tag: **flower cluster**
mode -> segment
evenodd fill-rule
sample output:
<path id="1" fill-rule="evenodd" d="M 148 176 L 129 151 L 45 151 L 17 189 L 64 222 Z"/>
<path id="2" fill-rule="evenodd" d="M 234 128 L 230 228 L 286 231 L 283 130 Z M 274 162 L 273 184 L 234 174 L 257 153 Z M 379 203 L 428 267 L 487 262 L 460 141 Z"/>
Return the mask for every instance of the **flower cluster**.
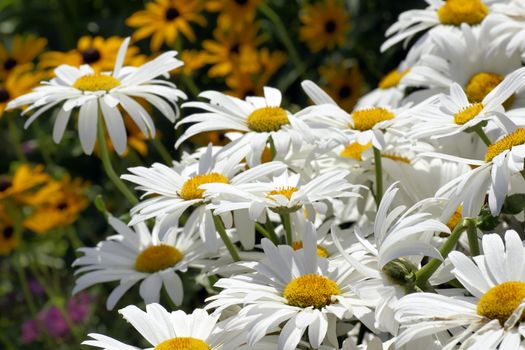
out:
<path id="1" fill-rule="evenodd" d="M 73 118 L 84 154 L 97 152 L 108 177 L 126 205 L 121 216 L 99 196 L 95 203 L 114 233 L 92 246 L 77 249 L 73 294 L 102 285 L 112 284 L 105 298 L 108 311 L 115 308 L 145 340 L 119 339 L 93 332 L 83 344 L 103 349 L 130 350 L 147 343 L 154 350 L 305 349 L 517 349 L 525 347 L 525 247 L 524 243 L 525 177 L 525 7 L 522 0 L 427 0 L 427 8 L 403 12 L 387 32 L 382 52 L 404 41 L 408 53 L 396 68 L 379 80 L 376 88 L 365 94 L 349 87 L 360 84 L 361 77 L 355 65 L 343 76 L 330 64 L 320 70 L 327 83 L 325 90 L 311 79 L 302 79 L 295 85 L 312 104 L 303 106 L 292 89 L 267 86 L 271 75 L 284 63 L 283 53 L 263 48 L 256 11 L 278 16 L 264 1 L 155 0 L 126 20 L 135 30 L 131 38 L 81 39 L 77 49 L 66 53 L 47 52 L 40 63 L 55 68 L 47 81 L 8 102 L 7 110 L 23 109 L 27 127 L 44 115 L 54 113 L 53 140 L 59 144 Z M 67 175 L 57 182 L 40 169 L 21 165 L 14 175 L 0 178 L 0 246 L 14 247 L 9 235 L 19 238 L 21 226 L 40 234 L 73 223 L 87 204 L 83 183 Z M 313 53 L 342 47 L 351 28 L 346 6 L 334 0 L 303 5 L 299 37 Z M 108 149 L 124 156 L 132 142 L 131 124 L 144 139 L 155 139 L 158 122 L 155 112 L 174 125 L 175 132 L 162 130 L 178 152 L 160 149 L 163 160 L 145 164 L 142 159 L 117 169 Z M 188 91 L 171 81 L 171 76 L 189 79 L 194 71 L 209 64 L 209 77 L 224 77 L 228 91 Z M 195 42 L 199 27 L 208 24 L 204 12 L 217 13 L 213 40 L 204 40 L 202 51 L 184 50 L 181 41 Z M 155 58 L 142 57 L 135 44 L 148 37 Z M 195 142 L 199 138 L 210 141 L 210 132 L 223 135 L 219 142 Z M 160 51 L 163 45 L 179 50 Z"/>

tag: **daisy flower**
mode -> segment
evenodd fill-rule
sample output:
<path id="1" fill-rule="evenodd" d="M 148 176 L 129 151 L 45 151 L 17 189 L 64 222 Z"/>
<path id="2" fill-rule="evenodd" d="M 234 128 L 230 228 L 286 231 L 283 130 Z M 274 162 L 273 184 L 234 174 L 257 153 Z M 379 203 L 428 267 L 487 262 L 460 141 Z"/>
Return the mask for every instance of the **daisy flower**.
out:
<path id="1" fill-rule="evenodd" d="M 500 212 L 510 187 L 512 177 L 520 174 L 524 169 L 525 147 L 525 129 L 518 128 L 488 146 L 483 161 L 463 158 L 445 154 L 435 153 L 427 153 L 423 156 L 439 157 L 448 160 L 473 165 L 475 169 L 449 182 L 436 192 L 436 197 L 450 199 L 445 210 L 452 214 L 461 203 L 463 216 L 470 217 L 476 217 L 485 201 L 485 197 L 488 191 L 488 205 L 493 216 L 497 216 Z"/>
<path id="2" fill-rule="evenodd" d="M 340 141 L 345 144 L 356 142 L 362 145 L 367 145 L 371 143 L 377 149 L 382 150 L 386 145 L 384 134 L 384 130 L 388 129 L 406 108 L 393 108 L 389 106 L 380 106 L 364 107 L 358 108 L 351 113 L 349 113 L 341 108 L 321 89 L 316 84 L 311 81 L 303 81 L 302 86 L 307 95 L 312 99 L 316 105 L 306 110 L 304 116 L 305 122 L 312 130 L 319 129 L 323 129 L 321 138 L 329 138 Z"/>
<path id="3" fill-rule="evenodd" d="M 435 48 L 429 53 L 422 56 L 418 63 L 411 68 L 409 73 L 404 76 L 402 80 L 407 86 L 431 88 L 430 92 L 446 92 L 454 82 L 459 84 L 465 91 L 470 103 L 479 103 L 497 86 L 503 81 L 505 77 L 522 66 L 521 59 L 519 53 L 509 56 L 502 50 L 498 50 L 487 27 L 475 28 L 463 25 L 459 31 L 453 33 L 441 31 L 433 33 L 430 40 L 435 44 Z M 509 105 L 515 106 L 518 101 L 509 101 Z"/>
<path id="4" fill-rule="evenodd" d="M 484 254 L 471 259 L 460 252 L 453 251 L 448 256 L 453 266 L 452 273 L 472 296 L 452 296 L 430 293 L 416 293 L 405 296 L 397 304 L 395 314 L 404 331 L 396 338 L 396 345 L 400 347 L 412 340 L 427 335 L 436 335 L 449 329 L 455 336 L 445 344 L 445 349 L 493 349 L 512 350 L 524 347 L 522 316 L 525 305 L 525 275 L 523 260 L 525 251 L 520 236 L 514 231 L 510 230 L 505 232 L 505 244 L 498 234 L 484 235 L 482 241 Z"/>
<path id="5" fill-rule="evenodd" d="M 472 26 L 482 23 L 492 9 L 493 4 L 502 0 L 424 0 L 428 5 L 425 9 L 409 10 L 400 14 L 397 22 L 390 26 L 386 32 L 386 36 L 390 38 L 384 42 L 381 48 L 381 52 L 385 51 L 396 44 L 403 41 L 409 40 L 414 36 L 419 33 L 433 28 L 440 29 L 444 26 L 451 26 L 458 27 L 464 24 Z"/>
<path id="6" fill-rule="evenodd" d="M 394 335 L 397 334 L 398 326 L 393 317 L 393 310 L 398 301 L 403 295 L 418 290 L 413 279 L 423 257 L 427 256 L 441 259 L 440 252 L 430 243 L 434 232 L 443 232 L 450 233 L 449 227 L 433 218 L 431 214 L 424 211 L 424 207 L 429 204 L 427 200 L 422 201 L 409 208 L 402 206 L 393 207 L 393 202 L 399 190 L 396 183 L 388 188 L 381 201 L 373 224 L 374 241 L 370 242 L 363 235 L 358 225 L 355 229 L 355 233 L 358 243 L 345 250 L 340 243 L 338 237 L 343 237 L 336 225 L 332 227 L 335 243 L 346 261 L 364 276 L 364 280 L 356 282 L 353 287 L 358 297 L 368 304 L 375 305 L 375 327 L 382 331 L 387 331 Z"/>
<path id="7" fill-rule="evenodd" d="M 181 310 L 169 312 L 161 305 L 154 303 L 146 306 L 145 312 L 133 305 L 124 308 L 118 311 L 143 337 L 152 346 L 146 349 L 165 350 L 181 349 L 204 350 L 236 349 L 241 343 L 236 338 L 235 334 L 225 332 L 218 323 L 218 317 L 210 315 L 202 309 L 195 309 L 190 315 Z M 81 344 L 109 350 L 134 350 L 143 349 L 128 345 L 110 337 L 100 334 L 92 333 L 87 335 L 92 338 Z"/>
<path id="8" fill-rule="evenodd" d="M 509 2 L 494 5 L 498 13 L 488 17 L 487 22 L 487 26 L 489 26 L 491 34 L 496 38 L 495 42 L 498 50 L 504 50 L 508 56 L 513 56 L 516 52 L 521 53 L 523 59 L 525 56 L 525 3 L 519 0 L 507 1 Z"/>
<path id="9" fill-rule="evenodd" d="M 264 87 L 264 97 L 248 97 L 243 100 L 214 91 L 203 91 L 199 96 L 209 99 L 210 103 L 200 102 L 190 102 L 183 104 L 184 108 L 192 107 L 203 110 L 203 112 L 190 115 L 179 122 L 177 127 L 183 124 L 193 123 L 176 142 L 176 147 L 180 146 L 186 139 L 203 132 L 221 130 L 231 130 L 243 132 L 243 136 L 231 143 L 226 147 L 237 147 L 241 145 L 250 146 L 247 156 L 248 165 L 252 166 L 260 163 L 263 151 L 269 142 L 273 143 L 278 157 L 288 152 L 291 146 L 295 149 L 299 149 L 305 138 L 310 139 L 311 135 L 302 121 L 280 106 L 282 98 L 281 92 L 275 88 Z"/>
<path id="10" fill-rule="evenodd" d="M 169 48 L 174 46 L 176 40 L 181 32 L 189 41 L 195 41 L 195 34 L 190 24 L 195 23 L 201 26 L 207 25 L 205 17 L 200 14 L 202 6 L 199 0 L 156 0 L 146 4 L 146 9 L 135 13 L 126 20 L 127 25 L 136 29 L 132 36 L 135 41 L 137 41 L 151 36 L 150 46 L 152 51 L 158 51 L 164 42 Z"/>
<path id="11" fill-rule="evenodd" d="M 163 285 L 169 297 L 177 306 L 183 302 L 183 288 L 181 279 L 176 272 L 184 272 L 193 264 L 198 264 L 205 251 L 203 244 L 195 235 L 195 231 L 190 232 L 177 228 L 170 229 L 163 237 L 159 239 L 159 227 L 157 223 L 151 233 L 144 223 L 140 223 L 131 228 L 118 219 L 110 216 L 109 223 L 118 234 L 109 237 L 93 248 L 82 248 L 78 249 L 85 255 L 76 260 L 72 265 L 78 268 L 75 274 L 80 275 L 76 280 L 73 294 L 77 293 L 96 284 L 114 281 L 118 281 L 119 285 L 108 296 L 106 307 L 111 311 L 118 301 L 131 287 L 140 282 L 139 294 L 146 304 L 158 302 Z"/>
<path id="12" fill-rule="evenodd" d="M 123 175 L 122 178 L 138 185 L 137 189 L 145 192 L 145 196 L 153 195 L 130 210 L 133 216 L 130 224 L 134 224 L 154 217 L 161 221 L 161 233 L 171 226 L 176 225 L 183 212 L 192 207 L 194 209 L 187 221 L 186 226 L 197 228 L 210 251 L 216 251 L 218 247 L 217 235 L 212 213 L 205 205 L 207 201 L 205 190 L 202 185 L 212 183 L 228 183 L 235 185 L 256 180 L 267 176 L 275 172 L 283 171 L 286 167 L 284 163 L 276 162 L 266 163 L 239 173 L 243 166 L 240 162 L 244 156 L 242 154 L 218 161 L 212 154 L 211 144 L 198 161 L 191 164 L 174 164 L 173 168 L 156 162 L 149 168 L 141 167 L 129 168 L 130 174 Z M 222 216 L 226 224 L 232 220 L 226 216 Z"/>
<path id="13" fill-rule="evenodd" d="M 506 125 L 511 125 L 513 124 L 504 113 L 505 111 L 503 105 L 522 85 L 521 81 L 525 76 L 525 71 L 522 72 L 518 71 L 510 75 L 500 84 L 490 92 L 479 102 L 469 102 L 468 96 L 459 84 L 455 83 L 451 85 L 449 95 L 441 94 L 413 108 L 410 117 L 418 119 L 415 121 L 411 118 L 412 129 L 407 136 L 410 138 L 422 138 L 429 137 L 433 139 L 446 137 L 469 131 L 476 127 L 482 127 L 481 123 L 485 121 L 492 120 L 504 129 Z"/>
<path id="14" fill-rule="evenodd" d="M 19 97 L 8 104 L 8 109 L 29 105 L 23 114 L 34 111 L 25 124 L 25 129 L 43 113 L 56 106 L 60 106 L 54 125 L 53 138 L 56 143 L 60 142 L 73 110 L 78 109 L 78 122 L 80 142 L 84 153 L 91 154 L 97 138 L 97 125 L 99 121 L 99 110 L 115 149 L 120 155 L 126 151 L 127 136 L 122 116 L 118 107 L 122 107 L 130 116 L 144 134 L 152 138 L 155 134 L 155 127 L 149 113 L 133 98 L 143 98 L 162 112 L 173 123 L 175 119 L 174 102 L 181 98 L 185 99 L 186 95 L 169 82 L 154 79 L 184 64 L 175 58 L 176 52 L 170 51 L 137 68 L 122 66 L 129 42 L 129 37 L 121 45 L 112 74 L 97 73 L 90 67 L 85 65 L 78 68 L 65 65 L 59 66 L 54 72 L 57 77 L 37 88 L 30 93 Z"/>
<path id="15" fill-rule="evenodd" d="M 305 5 L 304 10 L 304 14 L 300 17 L 302 24 L 299 34 L 301 41 L 306 42 L 311 52 L 317 52 L 323 49 L 333 49 L 344 44 L 345 40 L 345 36 L 350 27 L 349 22 L 349 14 L 345 7 L 334 0 L 325 0 L 309 5 Z"/>
<path id="16" fill-rule="evenodd" d="M 332 345 L 337 345 L 335 330 L 337 321 L 351 318 L 354 315 L 360 317 L 368 313 L 370 309 L 360 304 L 353 305 L 354 297 L 351 285 L 355 280 L 350 271 L 329 268 L 328 259 L 318 257 L 313 225 L 309 225 L 303 248 L 295 251 L 289 246 L 275 246 L 267 239 L 263 239 L 262 246 L 266 256 L 264 260 L 253 264 L 254 272 L 221 279 L 214 286 L 224 289 L 217 295 L 208 298 L 207 309 L 216 309 L 214 314 L 219 314 L 232 305 L 242 307 L 235 318 L 225 324 L 226 329 L 244 329 L 247 333 L 247 343 L 253 346 L 267 334 L 279 331 L 277 350 L 294 350 L 307 329 L 311 348 L 319 348 L 322 343 L 326 341 Z"/>

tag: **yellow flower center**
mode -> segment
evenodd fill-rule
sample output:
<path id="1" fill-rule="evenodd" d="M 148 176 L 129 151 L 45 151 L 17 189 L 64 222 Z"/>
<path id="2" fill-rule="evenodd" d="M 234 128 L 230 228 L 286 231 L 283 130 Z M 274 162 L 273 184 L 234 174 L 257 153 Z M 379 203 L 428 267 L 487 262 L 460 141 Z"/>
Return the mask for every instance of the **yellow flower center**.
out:
<path id="1" fill-rule="evenodd" d="M 461 213 L 462 210 L 461 205 L 452 215 L 448 221 L 446 225 L 451 231 L 455 228 L 462 218 L 462 214 Z"/>
<path id="2" fill-rule="evenodd" d="M 87 75 L 83 76 L 77 79 L 73 85 L 74 88 L 84 91 L 108 91 L 120 85 L 120 81 L 112 76 L 95 73 L 97 74 Z"/>
<path id="3" fill-rule="evenodd" d="M 520 304 L 525 297 L 525 282 L 513 281 L 508 281 L 495 286 L 488 290 L 479 300 L 477 306 L 477 313 L 490 319 L 498 319 L 502 325 L 512 314 Z M 521 320 L 525 320 L 524 315 L 522 315 Z"/>
<path id="4" fill-rule="evenodd" d="M 385 75 L 379 83 L 378 86 L 381 89 L 388 89 L 397 86 L 403 77 L 408 73 L 409 73 L 410 69 L 407 69 L 400 73 L 398 69 L 395 69 L 391 71 L 386 75 Z"/>
<path id="5" fill-rule="evenodd" d="M 190 337 L 178 337 L 166 340 L 158 344 L 153 350 L 210 350 L 211 348 L 207 343 L 199 339 L 194 338 Z"/>
<path id="6" fill-rule="evenodd" d="M 381 122 L 393 119 L 395 117 L 393 113 L 388 110 L 384 108 L 378 107 L 372 107 L 374 108 L 365 109 L 357 111 L 352 114 L 353 124 L 349 127 L 361 131 L 371 130 L 375 125 Z"/>
<path id="7" fill-rule="evenodd" d="M 320 245 L 317 245 L 317 255 L 320 257 L 326 258 L 330 255 L 329 254 L 328 250 Z M 295 251 L 299 250 L 303 248 L 303 242 L 301 241 L 295 241 L 292 243 L 292 247 L 294 251 Z"/>
<path id="8" fill-rule="evenodd" d="M 298 191 L 298 187 L 287 186 L 289 187 L 281 187 L 275 190 L 273 190 L 267 193 L 266 197 L 272 199 L 273 196 L 280 195 L 285 196 L 290 201 L 293 194 L 294 193 Z"/>
<path id="9" fill-rule="evenodd" d="M 437 14 L 439 19 L 442 24 L 449 25 L 459 26 L 463 23 L 474 25 L 481 23 L 484 18 L 488 15 L 489 11 L 488 7 L 480 0 L 448 0 L 438 9 Z"/>
<path id="10" fill-rule="evenodd" d="M 287 299 L 289 305 L 295 306 L 303 308 L 312 307 L 320 309 L 332 303 L 332 296 L 340 295 L 341 291 L 335 282 L 322 275 L 311 274 L 307 274 L 294 279 L 286 286 L 283 292 L 283 296 Z"/>
<path id="11" fill-rule="evenodd" d="M 485 161 L 489 162 L 495 157 L 505 151 L 510 149 L 515 146 L 519 146 L 520 145 L 525 144 L 525 128 L 519 128 L 515 130 L 515 131 L 496 142 L 488 146 L 487 151 L 485 157 Z"/>
<path id="12" fill-rule="evenodd" d="M 486 72 L 481 72 L 471 77 L 465 88 L 466 93 L 470 103 L 476 103 L 480 102 L 497 86 L 503 81 L 504 77 L 498 74 Z"/>
<path id="13" fill-rule="evenodd" d="M 397 162 L 403 162 L 401 163 L 411 164 L 411 160 L 409 158 L 391 153 L 383 153 L 382 152 L 381 157 L 390 159 Z"/>
<path id="14" fill-rule="evenodd" d="M 484 106 L 482 103 L 474 103 L 464 108 L 455 114 L 454 115 L 454 122 L 458 125 L 463 125 L 475 117 L 483 110 Z"/>
<path id="15" fill-rule="evenodd" d="M 225 176 L 219 173 L 212 173 L 201 175 L 197 175 L 185 181 L 179 193 L 178 194 L 182 199 L 187 200 L 202 199 L 205 191 L 204 189 L 199 188 L 199 186 L 209 183 L 229 183 L 229 179 Z"/>
<path id="16" fill-rule="evenodd" d="M 351 158 L 360 161 L 362 160 L 362 153 L 366 150 L 370 148 L 372 146 L 371 143 L 365 144 L 367 145 L 362 145 L 357 142 L 353 142 L 348 145 L 341 151 L 339 155 L 342 157 Z"/>
<path id="17" fill-rule="evenodd" d="M 248 116 L 247 120 L 247 124 L 250 129 L 257 132 L 267 132 L 276 131 L 280 130 L 283 125 L 289 124 L 289 121 L 287 113 L 285 110 L 279 107 L 264 107 L 255 110 Z"/>
<path id="18" fill-rule="evenodd" d="M 173 246 L 163 244 L 151 246 L 142 251 L 137 257 L 135 263 L 135 269 L 138 271 L 148 273 L 152 273 L 166 269 L 175 265 L 183 258 L 183 253 Z"/>

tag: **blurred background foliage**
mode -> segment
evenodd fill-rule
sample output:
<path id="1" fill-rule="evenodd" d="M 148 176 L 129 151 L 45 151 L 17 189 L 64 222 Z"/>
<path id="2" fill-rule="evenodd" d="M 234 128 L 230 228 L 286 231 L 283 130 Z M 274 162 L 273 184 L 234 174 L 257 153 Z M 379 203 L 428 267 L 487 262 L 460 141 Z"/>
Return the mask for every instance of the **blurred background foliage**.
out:
<path id="1" fill-rule="evenodd" d="M 0 239 L 0 349 L 77 349 L 88 332 L 95 331 L 132 342 L 126 325 L 115 311 L 107 312 L 104 300 L 113 286 L 98 286 L 72 299 L 71 294 L 74 278 L 71 264 L 76 256 L 75 249 L 82 246 L 93 246 L 111 233 L 104 217 L 93 204 L 98 196 L 110 212 L 125 219 L 130 207 L 105 177 L 96 154 L 90 157 L 81 153 L 75 130 L 69 129 L 61 144 L 55 145 L 51 138 L 52 118 L 42 118 L 27 130 L 23 129 L 24 117 L 20 117 L 20 111 L 0 112 L 0 136 L 2 140 L 0 166 L 0 213 L 6 200 L 14 208 L 4 220 L 0 214 L 0 230 L 4 229 L 4 237 Z M 264 84 L 280 88 L 289 107 L 309 104 L 300 87 L 301 80 L 309 79 L 318 83 L 346 108 L 351 109 L 358 97 L 376 86 L 385 74 L 396 67 L 405 54 L 401 45 L 381 54 L 379 48 L 384 39 L 384 32 L 403 10 L 425 6 L 424 0 L 349 0 L 345 2 L 336 0 L 298 1 L 285 0 L 257 1 L 253 18 L 240 24 L 242 36 L 255 50 L 263 65 L 254 71 L 256 75 L 212 74 L 213 59 L 203 43 L 219 38 L 216 33 L 221 31 L 220 11 L 205 11 L 210 2 L 251 2 L 255 0 L 201 0 L 199 5 L 207 23 L 203 26 L 191 24 L 196 40 L 192 41 L 181 35 L 171 47 L 165 44 L 159 50 L 178 49 L 183 60 L 188 51 L 188 69 L 174 73 L 172 78 L 193 100 L 200 91 L 212 89 L 230 92 L 241 97 L 247 94 L 259 93 Z M 18 34 L 47 38 L 46 51 L 68 52 L 76 49 L 82 36 L 123 37 L 132 35 L 135 29 L 126 25 L 127 18 L 144 9 L 146 0 L 0 0 L 0 43 L 8 52 Z M 67 219 L 41 233 L 21 223 L 21 218 L 35 213 L 48 203 L 37 205 L 14 197 L 6 199 L 1 196 L 3 183 L 11 185 L 21 166 L 28 165 L 32 167 L 28 177 L 33 180 L 39 172 L 33 167 L 45 163 L 46 180 L 27 189 L 29 196 L 36 196 L 41 187 L 54 186 L 68 178 L 79 178 L 83 185 L 76 184 L 74 197 L 62 187 L 58 194 L 82 204 Z M 128 166 L 146 165 L 172 157 L 177 160 L 181 151 L 173 148 L 176 137 L 173 125 L 160 116 L 155 120 L 160 136 L 156 142 L 146 142 L 137 136 L 137 146 L 121 159 L 114 156 L 115 168 L 122 174 Z M 324 40 L 321 36 L 300 40 L 308 6 L 323 6 L 331 3 L 346 11 L 345 29 L 340 42 L 333 47 L 312 48 Z M 190 310 L 201 303 L 206 294 L 202 286 L 186 283 L 184 308 Z M 144 59 L 159 54 L 150 50 L 150 37 L 134 42 Z M 45 69 L 37 56 L 32 73 L 46 80 L 52 76 L 52 69 Z M 221 143 L 221 135 L 209 135 L 204 139 L 192 140 L 186 150 L 212 142 Z M 139 303 L 131 292 L 116 307 Z M 242 48 L 230 42 L 230 54 L 242 52 Z M 0 77 L 0 89 L 7 89 L 8 76 Z M 321 15 L 312 17 L 315 22 L 327 17 Z M 129 137 L 133 136 L 133 130 L 128 129 Z M 231 62 L 235 71 L 237 62 Z"/>

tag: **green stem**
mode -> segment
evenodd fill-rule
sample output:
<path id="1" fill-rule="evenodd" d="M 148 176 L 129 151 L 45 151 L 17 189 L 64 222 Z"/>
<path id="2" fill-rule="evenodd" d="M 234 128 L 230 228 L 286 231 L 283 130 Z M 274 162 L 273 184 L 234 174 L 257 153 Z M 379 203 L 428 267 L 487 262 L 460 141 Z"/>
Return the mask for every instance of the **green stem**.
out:
<path id="1" fill-rule="evenodd" d="M 457 243 L 460 237 L 462 232 L 466 229 L 466 224 L 463 218 L 455 227 L 451 234 L 441 247 L 440 252 L 444 260 L 453 249 Z M 438 259 L 433 259 L 429 262 L 418 271 L 416 273 L 416 284 L 422 288 L 426 285 L 428 280 L 437 269 L 441 265 L 443 261 Z"/>
<path id="2" fill-rule="evenodd" d="M 480 250 L 477 232 L 477 227 L 476 223 L 474 219 L 466 219 L 467 230 L 467 234 L 469 245 L 471 256 L 477 256 L 480 254 Z"/>
<path id="3" fill-rule="evenodd" d="M 116 173 L 112 166 L 111 161 L 104 134 L 104 128 L 102 123 L 102 119 L 99 114 L 97 130 L 97 135 L 99 147 L 100 154 L 104 169 L 106 173 L 109 178 L 113 183 L 132 205 L 136 205 L 139 201 L 121 180 Z"/>
<path id="4" fill-rule="evenodd" d="M 37 309 L 34 302 L 27 282 L 27 278 L 21 260 L 21 256 L 19 253 L 18 256 L 14 258 L 15 266 L 25 300 L 30 311 L 34 319 L 36 319 L 37 313 Z"/>
<path id="5" fill-rule="evenodd" d="M 261 12 L 274 24 L 277 35 L 285 47 L 297 71 L 302 72 L 306 71 L 303 66 L 303 62 L 300 57 L 293 43 L 288 34 L 288 31 L 282 21 L 278 14 L 269 6 L 263 1 L 258 7 Z"/>
<path id="6" fill-rule="evenodd" d="M 383 188 L 382 167 L 382 162 L 380 150 L 375 147 L 373 147 L 374 161 L 375 165 L 376 183 L 376 198 L 375 196 L 377 208 L 378 207 L 379 207 L 383 194 Z"/>
<path id="7" fill-rule="evenodd" d="M 235 246 L 227 234 L 221 219 L 219 216 L 213 215 L 213 218 L 216 230 L 217 230 L 221 238 L 229 252 L 232 258 L 235 262 L 240 261 L 240 257 Z"/>
<path id="8" fill-rule="evenodd" d="M 268 230 L 259 223 L 256 222 L 255 225 L 257 231 L 270 240 L 276 245 L 280 244 L 279 243 L 279 240 L 275 232 L 271 231 Z"/>
<path id="9" fill-rule="evenodd" d="M 84 246 L 82 242 L 78 237 L 76 231 L 71 227 L 73 226 L 68 226 L 64 228 L 65 233 L 70 241 L 75 252 L 80 248 Z"/>
<path id="10" fill-rule="evenodd" d="M 487 146 L 491 145 L 491 142 L 487 135 L 485 133 L 482 127 L 479 124 L 474 127 L 474 130 L 481 139 L 485 144 Z"/>
<path id="11" fill-rule="evenodd" d="M 282 214 L 281 217 L 282 223 L 285 230 L 286 236 L 286 243 L 291 246 L 293 242 L 292 230 L 290 214 L 288 213 L 284 213 L 286 214 Z"/>
<path id="12" fill-rule="evenodd" d="M 198 97 L 200 93 L 200 90 L 191 76 L 187 75 L 182 73 L 181 76 L 185 86 L 191 93 L 194 97 Z"/>
<path id="13" fill-rule="evenodd" d="M 18 128 L 15 123 L 14 120 L 14 114 L 10 113 L 7 117 L 8 121 L 9 135 L 11 142 L 15 149 L 15 153 L 18 159 L 26 163 L 27 159 L 27 158 L 22 149 L 22 145 L 21 138 Z"/>
<path id="14" fill-rule="evenodd" d="M 152 139 L 152 142 L 154 147 L 159 154 L 163 160 L 165 164 L 171 167 L 172 165 L 173 159 L 169 152 L 161 141 L 156 137 Z"/>

